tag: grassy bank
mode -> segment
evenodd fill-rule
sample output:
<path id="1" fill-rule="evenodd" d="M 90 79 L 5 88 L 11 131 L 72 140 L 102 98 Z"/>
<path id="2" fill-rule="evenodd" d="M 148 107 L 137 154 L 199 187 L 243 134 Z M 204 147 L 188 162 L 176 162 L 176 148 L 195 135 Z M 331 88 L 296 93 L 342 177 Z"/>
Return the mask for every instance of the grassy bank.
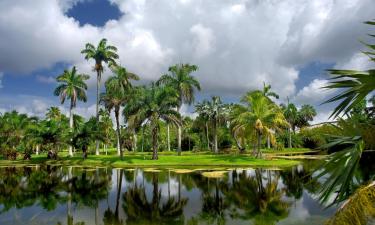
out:
<path id="1" fill-rule="evenodd" d="M 151 160 L 151 155 L 148 153 L 129 153 L 124 155 L 124 159 L 122 161 L 117 155 L 89 155 L 87 159 L 83 160 L 81 156 L 68 157 L 64 154 L 60 154 L 59 160 L 48 160 L 45 154 L 39 155 L 33 155 L 31 160 L 24 160 L 18 159 L 14 161 L 6 160 L 0 160 L 0 166 L 17 165 L 41 164 L 60 165 L 83 166 L 88 166 L 119 167 L 123 168 L 130 167 L 287 167 L 299 164 L 300 161 L 283 159 L 257 159 L 251 156 L 245 155 L 221 154 L 222 155 L 185 153 L 181 156 L 178 156 L 174 154 L 159 154 L 159 160 Z"/>

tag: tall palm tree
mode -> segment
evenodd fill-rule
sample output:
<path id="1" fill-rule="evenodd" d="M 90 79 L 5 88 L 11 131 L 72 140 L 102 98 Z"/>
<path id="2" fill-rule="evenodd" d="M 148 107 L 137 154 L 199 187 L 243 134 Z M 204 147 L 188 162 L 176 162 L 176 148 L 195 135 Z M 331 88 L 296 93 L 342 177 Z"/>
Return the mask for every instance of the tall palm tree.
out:
<path id="1" fill-rule="evenodd" d="M 129 123 L 131 127 L 133 123 L 138 122 L 142 124 L 146 123 L 150 123 L 152 136 L 153 158 L 154 160 L 158 159 L 158 153 L 157 155 L 158 145 L 158 136 L 160 128 L 159 124 L 159 120 L 162 119 L 165 121 L 178 124 L 180 123 L 180 115 L 175 109 L 178 105 L 178 95 L 174 89 L 168 86 L 162 87 L 151 84 L 151 87 L 147 88 L 139 88 L 137 92 L 125 107 L 123 113 L 129 115 L 128 123 Z"/>
<path id="2" fill-rule="evenodd" d="M 128 72 L 125 68 L 120 66 L 115 65 L 111 67 L 113 74 L 105 83 L 106 91 L 105 93 L 102 93 L 100 101 L 104 104 L 105 108 L 110 112 L 114 108 L 116 123 L 117 147 L 118 155 L 122 156 L 121 136 L 120 123 L 119 119 L 121 106 L 124 106 L 130 98 L 133 91 L 131 88 L 132 86 L 130 82 L 131 79 L 136 80 L 140 78 L 136 75 Z"/>
<path id="3" fill-rule="evenodd" d="M 205 100 L 204 100 L 200 103 L 196 104 L 195 108 L 195 112 L 199 114 L 199 115 L 205 122 L 206 136 L 207 144 L 207 149 L 210 149 L 209 131 L 208 123 L 209 119 L 209 101 Z"/>
<path id="4" fill-rule="evenodd" d="M 163 84 L 169 86 L 178 91 L 178 100 L 177 111 L 180 112 L 180 109 L 183 103 L 191 105 L 194 101 L 194 89 L 201 90 L 198 80 L 190 74 L 199 69 L 196 65 L 184 64 L 177 64 L 168 68 L 170 73 L 171 74 L 166 74 L 161 76 L 157 83 L 158 85 Z M 180 124 L 178 127 L 178 154 L 181 155 L 181 141 L 182 129 Z"/>
<path id="5" fill-rule="evenodd" d="M 286 106 L 282 105 L 281 107 L 283 110 L 284 116 L 288 122 L 289 124 L 288 130 L 289 134 L 289 140 L 288 147 L 291 148 L 292 148 L 291 134 L 291 131 L 292 129 L 294 134 L 295 132 L 296 126 L 298 122 L 298 110 L 294 104 L 289 102 L 289 98 L 288 97 L 288 102 Z"/>
<path id="6" fill-rule="evenodd" d="M 314 107 L 308 104 L 303 104 L 305 105 L 302 105 L 300 110 L 298 112 L 298 127 L 308 126 L 310 121 L 313 121 L 314 117 L 318 114 L 317 113 Z"/>
<path id="7" fill-rule="evenodd" d="M 240 101 L 246 105 L 241 105 L 235 106 L 232 113 L 233 131 L 239 130 L 249 135 L 255 134 L 257 138 L 257 157 L 261 156 L 261 152 L 260 150 L 261 146 L 262 134 L 268 134 L 271 138 L 271 142 L 275 142 L 274 136 L 270 131 L 270 129 L 277 129 L 280 127 L 288 125 L 286 121 L 280 108 L 275 104 L 263 95 L 263 93 L 259 91 L 255 91 L 251 92 L 248 92 Z"/>
<path id="8" fill-rule="evenodd" d="M 85 55 L 85 59 L 88 60 L 92 59 L 95 60 L 95 64 L 94 69 L 97 73 L 97 87 L 96 116 L 98 123 L 99 121 L 99 94 L 101 78 L 102 73 L 104 69 L 103 66 L 103 62 L 110 65 L 114 65 L 116 64 L 115 60 L 119 58 L 116 47 L 111 45 L 107 45 L 107 39 L 104 38 L 100 40 L 100 41 L 96 48 L 91 43 L 87 43 L 81 53 Z M 96 145 L 96 155 L 99 155 L 99 143 L 97 140 Z"/>
<path id="9" fill-rule="evenodd" d="M 84 74 L 78 74 L 75 65 L 71 71 L 65 70 L 63 74 L 59 75 L 56 79 L 60 85 L 55 89 L 54 94 L 56 96 L 60 96 L 61 105 L 65 103 L 66 98 L 70 98 L 69 119 L 69 123 L 71 131 L 73 128 L 73 115 L 72 111 L 74 107 L 76 107 L 77 100 L 80 100 L 86 103 L 87 99 L 86 93 L 87 87 L 85 81 L 89 79 L 89 76 Z M 69 148 L 69 155 L 73 157 L 73 148 L 71 145 Z"/>

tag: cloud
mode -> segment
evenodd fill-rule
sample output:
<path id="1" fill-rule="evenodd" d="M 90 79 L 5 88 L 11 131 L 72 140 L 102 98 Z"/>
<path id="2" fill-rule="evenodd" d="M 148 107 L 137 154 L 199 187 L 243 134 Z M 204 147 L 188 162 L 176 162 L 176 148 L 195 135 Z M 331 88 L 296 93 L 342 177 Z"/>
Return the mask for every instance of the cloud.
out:
<path id="1" fill-rule="evenodd" d="M 51 84 L 56 83 L 56 79 L 55 78 L 51 76 L 47 76 L 37 75 L 36 77 L 37 81 L 39 81 L 41 83 Z"/>
<path id="2" fill-rule="evenodd" d="M 334 63 L 338 66 L 352 64 L 366 67 L 365 62 L 358 54 L 363 47 L 357 40 L 369 32 L 369 27 L 360 23 L 373 17 L 375 8 L 370 6 L 373 0 L 331 0 L 301 1 L 287 0 L 270 2 L 250 0 L 228 1 L 198 1 L 182 0 L 178 1 L 110 0 L 111 3 L 117 5 L 123 15 L 117 20 L 110 20 L 102 28 L 86 24 L 82 26 L 73 18 L 66 17 L 65 12 L 82 0 L 58 0 L 20 1 L 4 0 L 0 2 L 0 65 L 3 72 L 28 74 L 38 69 L 51 68 L 58 62 L 64 62 L 76 66 L 80 72 L 92 75 L 89 81 L 89 91 L 94 93 L 96 77 L 92 69 L 94 61 L 85 61 L 80 51 L 88 41 L 95 44 L 103 37 L 107 38 L 110 44 L 118 47 L 121 65 L 138 74 L 144 82 L 157 79 L 172 64 L 184 62 L 196 64 L 200 67 L 195 75 L 203 88 L 202 95 L 239 96 L 250 89 L 261 88 L 264 82 L 271 84 L 273 89 L 283 97 L 294 96 L 297 102 L 309 101 L 317 104 L 317 100 L 324 97 L 317 85 L 323 84 L 321 80 L 316 80 L 299 91 L 296 82 L 299 77 L 299 68 L 308 63 L 316 61 Z M 112 74 L 107 68 L 103 76 L 103 82 Z M 47 77 L 39 77 L 40 81 L 53 81 Z M 81 109 L 83 114 L 92 112 Z"/>

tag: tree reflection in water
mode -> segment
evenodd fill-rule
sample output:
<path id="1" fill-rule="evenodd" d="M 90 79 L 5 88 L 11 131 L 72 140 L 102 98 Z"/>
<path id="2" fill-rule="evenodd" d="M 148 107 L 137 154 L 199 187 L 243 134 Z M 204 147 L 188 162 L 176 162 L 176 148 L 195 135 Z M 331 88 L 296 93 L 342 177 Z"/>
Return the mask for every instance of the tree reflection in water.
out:
<path id="1" fill-rule="evenodd" d="M 233 170 L 223 177 L 219 178 L 209 178 L 202 176 L 200 171 L 186 174 L 179 174 L 172 171 L 146 172 L 138 170 L 104 169 L 89 169 L 66 167 L 41 166 L 37 167 L 0 168 L 0 216 L 12 209 L 20 209 L 32 206 L 40 207 L 47 216 L 49 212 L 64 212 L 65 219 L 30 215 L 35 221 L 49 219 L 55 224 L 79 225 L 88 224 L 120 225 L 125 224 L 133 225 L 162 224 L 186 224 L 190 225 L 199 224 L 236 224 L 239 220 L 252 222 L 254 224 L 274 224 L 288 217 L 292 200 L 302 198 L 304 189 L 311 193 L 320 183 L 313 183 L 309 172 L 301 168 L 297 168 L 281 171 L 274 171 L 261 169 L 249 170 Z M 188 201 L 192 196 L 198 195 L 200 200 Z M 31 221 L 18 221 L 23 224 L 32 223 Z"/>

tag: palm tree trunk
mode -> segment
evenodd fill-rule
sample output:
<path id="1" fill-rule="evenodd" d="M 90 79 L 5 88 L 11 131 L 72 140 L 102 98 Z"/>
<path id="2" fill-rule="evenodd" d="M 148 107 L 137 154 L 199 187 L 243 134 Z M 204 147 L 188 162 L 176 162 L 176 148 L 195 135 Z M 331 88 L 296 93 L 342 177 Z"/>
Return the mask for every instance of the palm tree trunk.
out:
<path id="1" fill-rule="evenodd" d="M 116 124 L 117 142 L 117 149 L 118 155 L 120 155 L 121 160 L 123 158 L 123 154 L 120 140 L 121 134 L 119 120 L 119 108 L 116 108 L 115 111 Z"/>
<path id="2" fill-rule="evenodd" d="M 208 150 L 210 150 L 210 143 L 209 136 L 208 123 L 206 122 L 205 124 L 206 128 L 206 132 L 207 144 Z"/>
<path id="3" fill-rule="evenodd" d="M 178 147 L 177 149 L 178 155 L 181 155 L 181 141 L 182 137 L 181 139 L 182 133 L 182 122 L 181 120 L 179 125 L 178 123 Z M 178 106 L 177 111 L 180 112 L 180 106 Z"/>
<path id="4" fill-rule="evenodd" d="M 152 140 L 153 150 L 153 154 L 152 158 L 153 160 L 157 160 L 158 158 L 157 150 L 158 146 L 157 139 L 157 133 L 158 133 L 156 125 L 153 125 L 152 132 Z"/>
<path id="5" fill-rule="evenodd" d="M 98 123 L 99 121 L 99 93 L 101 77 L 101 72 L 98 68 L 97 73 L 97 80 L 96 97 L 96 119 Z M 99 155 L 99 140 L 96 140 L 96 155 Z"/>
<path id="6" fill-rule="evenodd" d="M 137 134 L 135 128 L 133 131 L 133 135 L 134 147 L 133 145 L 134 151 L 133 149 L 134 152 L 137 151 Z"/>
<path id="7" fill-rule="evenodd" d="M 258 130 L 257 134 L 258 132 L 258 139 L 257 154 L 257 158 L 261 157 L 261 140 L 262 136 L 260 132 Z"/>
<path id="8" fill-rule="evenodd" d="M 292 148 L 291 134 L 291 128 L 289 128 L 289 140 L 288 147 L 291 148 Z"/>
<path id="9" fill-rule="evenodd" d="M 167 143 L 168 151 L 172 150 L 170 148 L 170 128 L 168 123 L 167 125 Z"/>
<path id="10" fill-rule="evenodd" d="M 104 148 L 106 155 L 108 155 L 107 146 L 108 145 L 104 144 Z"/>
<path id="11" fill-rule="evenodd" d="M 270 135 L 267 135 L 267 148 L 270 149 Z"/>
<path id="12" fill-rule="evenodd" d="M 177 149 L 178 155 L 181 155 L 181 142 L 182 130 L 181 125 L 178 125 L 178 147 Z"/>
<path id="13" fill-rule="evenodd" d="M 215 118 L 214 125 L 214 152 L 217 153 L 218 153 L 218 144 L 217 129 L 217 121 Z"/>
<path id="14" fill-rule="evenodd" d="M 72 98 L 69 112 L 69 126 L 71 131 L 73 131 L 73 112 L 72 114 L 73 106 L 73 100 Z M 69 147 L 69 156 L 73 156 L 73 147 L 71 144 Z M 72 141 L 72 139 L 69 140 Z"/>
<path id="15" fill-rule="evenodd" d="M 36 146 L 36 155 L 39 155 L 40 145 L 38 143 Z"/>

